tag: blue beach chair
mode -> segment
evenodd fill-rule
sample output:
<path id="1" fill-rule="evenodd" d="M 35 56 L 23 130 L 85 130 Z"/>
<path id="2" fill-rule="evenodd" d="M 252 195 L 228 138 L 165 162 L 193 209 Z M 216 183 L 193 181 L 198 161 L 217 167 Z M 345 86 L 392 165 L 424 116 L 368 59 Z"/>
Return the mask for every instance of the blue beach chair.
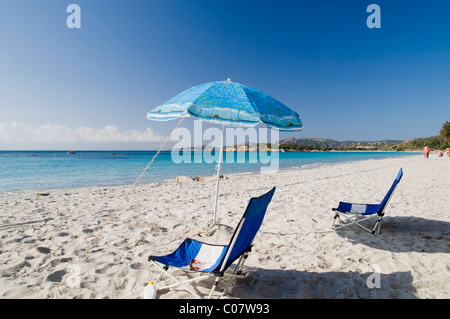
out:
<path id="1" fill-rule="evenodd" d="M 378 204 L 359 204 L 344 202 L 340 202 L 337 208 L 331 209 L 336 212 L 333 222 L 332 228 L 337 229 L 351 225 L 356 224 L 356 225 L 373 234 L 380 234 L 381 223 L 385 209 L 396 187 L 404 174 L 401 168 L 395 180 L 383 200 Z M 374 218 L 377 217 L 377 220 L 373 229 L 369 229 L 361 225 L 361 222 L 368 219 Z M 342 224 L 337 226 L 335 225 L 336 219 L 339 219 Z"/>
<path id="2" fill-rule="evenodd" d="M 163 271 L 156 280 L 155 284 L 159 281 L 162 275 L 166 274 L 177 283 L 157 289 L 166 289 L 180 285 L 196 297 L 201 298 L 201 296 L 184 284 L 200 280 L 209 277 L 214 276 L 216 277 L 208 296 L 210 299 L 220 280 L 225 277 L 230 277 L 223 291 L 221 296 L 224 296 L 232 278 L 240 276 L 244 277 L 242 270 L 245 260 L 250 252 L 254 238 L 260 228 L 268 206 L 272 198 L 275 191 L 275 187 L 267 193 L 259 197 L 251 198 L 243 216 L 240 221 L 228 245 L 212 245 L 188 238 L 171 254 L 164 256 L 149 256 L 149 261 Z M 176 278 L 168 272 L 170 266 L 176 267 L 188 272 L 203 273 L 191 279 L 183 281 Z M 230 265 L 239 258 L 239 260 L 234 270 L 231 274 L 226 272 Z"/>

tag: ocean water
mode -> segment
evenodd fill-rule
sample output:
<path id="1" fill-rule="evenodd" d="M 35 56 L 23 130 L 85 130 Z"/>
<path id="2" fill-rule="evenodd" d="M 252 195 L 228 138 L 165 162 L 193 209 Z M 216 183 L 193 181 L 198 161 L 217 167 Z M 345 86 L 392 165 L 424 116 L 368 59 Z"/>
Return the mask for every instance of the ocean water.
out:
<path id="1" fill-rule="evenodd" d="M 134 183 L 150 162 L 156 153 L 155 151 L 77 151 L 73 154 L 69 154 L 65 151 L 0 151 L 0 196 L 4 197 L 19 192 L 44 192 L 59 189 L 66 189 L 90 186 L 106 186 L 129 185 Z M 276 153 L 240 152 L 224 152 L 224 156 L 221 174 L 241 174 L 259 172 L 263 169 L 270 170 L 294 168 L 303 169 L 328 164 L 371 159 L 379 159 L 409 156 L 416 153 L 398 152 L 282 152 Z M 187 154 L 173 154 L 169 151 L 162 151 L 157 157 L 141 179 L 139 183 L 146 183 L 159 182 L 181 176 L 211 176 L 217 173 L 215 169 L 219 153 L 211 153 L 194 152 Z"/>

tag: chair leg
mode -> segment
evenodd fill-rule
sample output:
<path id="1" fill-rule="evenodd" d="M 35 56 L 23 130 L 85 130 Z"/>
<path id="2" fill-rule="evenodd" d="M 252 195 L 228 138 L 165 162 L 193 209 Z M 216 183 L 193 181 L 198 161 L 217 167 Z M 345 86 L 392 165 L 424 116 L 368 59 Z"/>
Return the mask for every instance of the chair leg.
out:
<path id="1" fill-rule="evenodd" d="M 224 297 L 225 296 L 230 284 L 232 279 L 241 273 L 241 271 L 244 265 L 245 261 L 248 256 L 248 252 L 245 252 L 240 258 L 237 265 L 232 274 L 226 274 L 226 276 L 230 276 L 230 277 L 227 281 L 226 285 L 220 296 L 220 298 Z M 213 296 L 212 295 L 216 289 L 222 277 L 218 276 L 215 280 L 208 296 L 208 300 L 209 299 Z"/>
<path id="2" fill-rule="evenodd" d="M 211 299 L 211 297 L 217 286 L 220 280 L 220 277 L 216 277 L 216 278 L 213 284 L 209 294 L 208 297 L 208 299 Z"/>
<path id="3" fill-rule="evenodd" d="M 331 228 L 333 229 L 335 225 L 336 219 L 339 219 L 340 221 L 340 217 L 338 213 L 336 213 L 333 219 L 332 227 Z"/>
<path id="4" fill-rule="evenodd" d="M 380 216 L 377 220 L 374 227 L 372 231 L 372 234 L 380 234 L 381 232 L 381 224 L 383 216 Z"/>
<path id="5" fill-rule="evenodd" d="M 165 289 L 171 287 L 177 286 L 180 285 L 189 292 L 193 295 L 197 297 L 197 298 L 201 298 L 200 296 L 191 289 L 184 284 L 185 283 L 189 282 L 187 281 L 184 282 L 179 280 L 173 276 L 165 269 L 153 261 L 152 262 L 153 264 L 162 270 L 162 272 L 159 276 L 157 280 L 158 280 L 163 276 L 161 275 L 165 274 L 170 277 L 170 278 L 176 282 L 176 284 L 160 288 L 163 289 Z M 194 280 L 190 280 L 188 281 L 193 281 L 201 279 L 204 279 L 201 277 L 197 278 L 192 279 Z"/>
<path id="6" fill-rule="evenodd" d="M 168 266 L 164 266 L 166 267 L 163 267 L 163 269 L 160 274 L 154 282 L 155 284 L 158 283 L 161 278 L 164 274 L 165 273 L 167 272 L 168 268 Z"/>
<path id="7" fill-rule="evenodd" d="M 358 221 L 354 219 L 355 217 L 353 216 L 349 217 L 344 214 L 342 214 L 342 215 L 338 213 L 337 212 L 333 220 L 332 229 L 338 229 L 349 226 L 355 224 L 359 225 L 358 224 Z M 335 223 L 337 219 L 339 220 L 340 224 L 341 225 L 335 225 Z"/>
<path id="8" fill-rule="evenodd" d="M 228 280 L 226 285 L 221 295 L 221 297 L 225 296 L 232 279 L 233 279 L 233 277 L 234 276 L 239 275 L 240 275 L 245 262 L 248 256 L 248 251 L 241 256 L 237 265 L 233 272 L 233 276 Z"/>

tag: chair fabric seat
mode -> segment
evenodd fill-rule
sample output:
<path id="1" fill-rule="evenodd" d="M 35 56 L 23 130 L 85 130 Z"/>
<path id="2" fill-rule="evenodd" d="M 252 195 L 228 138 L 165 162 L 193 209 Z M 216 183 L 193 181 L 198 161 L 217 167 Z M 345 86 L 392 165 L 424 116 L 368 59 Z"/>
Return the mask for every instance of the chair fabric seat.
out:
<path id="1" fill-rule="evenodd" d="M 163 264 L 180 268 L 184 268 L 195 271 L 206 272 L 213 272 L 218 268 L 228 246 L 224 245 L 212 245 L 191 239 L 187 238 L 175 251 L 168 255 L 164 256 L 152 256 L 152 259 Z"/>
<path id="2" fill-rule="evenodd" d="M 351 213 L 364 215 L 381 214 L 381 204 L 359 204 L 343 202 L 340 202 L 336 210 L 342 213 Z"/>

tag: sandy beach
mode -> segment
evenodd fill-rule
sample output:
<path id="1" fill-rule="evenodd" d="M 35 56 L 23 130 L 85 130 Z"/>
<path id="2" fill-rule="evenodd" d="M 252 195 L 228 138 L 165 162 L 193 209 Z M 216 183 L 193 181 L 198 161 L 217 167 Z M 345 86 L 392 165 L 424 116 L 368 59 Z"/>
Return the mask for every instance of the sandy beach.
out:
<path id="1" fill-rule="evenodd" d="M 427 160 L 420 153 L 410 157 L 345 163 L 308 169 L 287 170 L 269 174 L 228 175 L 221 181 L 217 225 L 212 225 L 215 179 L 209 178 L 181 182 L 176 180 L 146 185 L 138 184 L 80 261 L 78 260 L 131 187 L 95 187 L 56 191 L 50 190 L 48 196 L 18 197 L 0 201 L 0 298 L 50 298 L 66 273 L 71 271 L 76 274 L 59 288 L 56 298 L 90 298 L 133 299 L 142 298 L 145 284 L 158 276 L 159 271 L 147 261 L 148 255 L 161 255 L 171 252 L 187 237 L 211 243 L 227 244 L 250 198 L 261 195 L 276 186 L 276 191 L 246 264 L 249 274 L 246 278 L 233 281 L 227 298 L 412 298 L 429 299 L 450 297 L 450 157 L 437 158 L 434 154 Z M 339 201 L 374 203 L 381 201 L 401 168 L 405 173 L 387 208 L 379 236 L 372 235 L 357 227 L 332 230 L 333 212 Z M 159 291 L 157 298 L 193 298 L 190 294 L 181 289 Z M 380 273 L 380 287 L 368 287 L 367 280 L 375 273 Z M 207 294 L 212 280 L 207 280 L 195 286 L 200 294 Z M 170 283 L 169 277 L 163 277 L 163 282 Z"/>

